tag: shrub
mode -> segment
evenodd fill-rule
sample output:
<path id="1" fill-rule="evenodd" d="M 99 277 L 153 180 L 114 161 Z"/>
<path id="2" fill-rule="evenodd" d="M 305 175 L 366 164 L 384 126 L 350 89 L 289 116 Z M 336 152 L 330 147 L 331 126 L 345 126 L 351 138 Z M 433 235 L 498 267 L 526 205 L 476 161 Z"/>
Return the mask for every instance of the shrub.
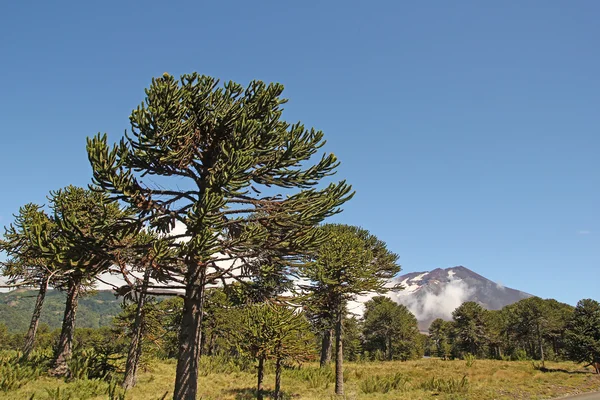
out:
<path id="1" fill-rule="evenodd" d="M 466 353 L 463 357 L 463 358 L 466 362 L 466 366 L 469 368 L 473 366 L 475 362 L 476 358 L 476 356 L 470 353 Z"/>
<path id="2" fill-rule="evenodd" d="M 518 361 L 525 361 L 529 360 L 529 358 L 526 351 L 522 349 L 519 349 L 515 351 L 513 355 L 513 358 Z"/>
<path id="3" fill-rule="evenodd" d="M 359 386 L 362 391 L 367 394 L 372 393 L 387 393 L 393 390 L 404 390 L 409 380 L 400 373 L 392 374 L 394 375 L 376 376 L 368 377 L 360 382 Z"/>
<path id="4" fill-rule="evenodd" d="M 421 383 L 421 388 L 425 390 L 444 393 L 464 393 L 468 391 L 468 381 L 466 375 L 461 378 L 463 379 L 449 378 L 446 379 L 433 377 L 430 379 Z"/>
<path id="5" fill-rule="evenodd" d="M 114 355 L 104 352 L 98 352 L 93 349 L 88 349 L 75 352 L 72 358 L 69 362 L 70 377 L 73 379 L 80 379 L 80 380 L 101 378 L 102 379 L 109 379 L 118 370 L 117 365 L 118 361 L 123 357 L 120 355 Z"/>
<path id="6" fill-rule="evenodd" d="M 314 388 L 329 387 L 330 383 L 334 382 L 335 376 L 334 371 L 330 368 L 322 368 L 308 367 L 297 370 L 290 371 L 290 373 L 294 378 L 302 380 L 307 382 L 310 388 Z"/>
<path id="7" fill-rule="evenodd" d="M 245 357 L 233 357 L 222 354 L 210 356 L 202 356 L 199 361 L 199 376 L 206 376 L 213 374 L 223 373 L 228 374 L 240 372 L 253 372 L 254 366 L 253 361 Z M 265 368 L 266 373 L 268 368 Z"/>
<path id="8" fill-rule="evenodd" d="M 40 368 L 24 364 L 19 364 L 20 355 L 16 352 L 15 354 L 5 355 L 0 358 L 0 391 L 6 392 L 18 389 L 30 381 L 36 379 L 40 374 Z"/>

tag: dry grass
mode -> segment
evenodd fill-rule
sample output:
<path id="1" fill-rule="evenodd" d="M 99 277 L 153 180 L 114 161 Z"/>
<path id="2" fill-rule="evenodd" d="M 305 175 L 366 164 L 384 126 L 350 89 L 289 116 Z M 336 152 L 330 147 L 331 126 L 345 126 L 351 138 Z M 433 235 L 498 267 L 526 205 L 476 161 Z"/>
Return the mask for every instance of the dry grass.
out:
<path id="1" fill-rule="evenodd" d="M 595 390 L 600 390 L 600 377 L 588 369 L 569 363 L 547 363 L 548 372 L 537 371 L 530 362 L 510 362 L 486 360 L 478 360 L 469 368 L 464 361 L 443 361 L 435 359 L 424 359 L 420 361 L 368 363 L 346 363 L 346 399 L 466 399 L 546 399 Z M 286 370 L 282 379 L 282 387 L 288 398 L 299 399 L 333 399 L 333 381 L 330 375 L 320 373 L 316 365 L 305 365 L 302 370 Z M 255 375 L 243 372 L 212 374 L 207 371 L 199 380 L 199 399 L 252 399 Z M 156 400 L 168 392 L 166 399 L 171 398 L 174 379 L 175 361 L 152 363 L 150 369 L 140 374 L 138 385 L 127 394 L 127 399 Z M 0 393 L 0 398 L 20 399 L 27 400 L 35 393 L 34 399 L 52 399 L 50 392 L 58 388 L 71 394 L 71 400 L 79 398 L 77 392 L 89 399 L 106 399 L 107 395 L 103 393 L 92 394 L 89 390 L 84 396 L 85 383 L 79 382 L 66 383 L 60 380 L 42 377 L 25 385 L 18 390 L 8 393 Z M 275 385 L 272 372 L 265 375 L 265 389 L 270 390 Z"/>

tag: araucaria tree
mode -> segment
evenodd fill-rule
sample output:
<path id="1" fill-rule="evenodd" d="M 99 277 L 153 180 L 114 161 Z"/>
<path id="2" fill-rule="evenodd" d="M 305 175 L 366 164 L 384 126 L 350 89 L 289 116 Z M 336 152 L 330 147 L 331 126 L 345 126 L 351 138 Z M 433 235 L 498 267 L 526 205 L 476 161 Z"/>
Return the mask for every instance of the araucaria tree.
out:
<path id="1" fill-rule="evenodd" d="M 50 194 L 50 207 L 53 211 L 52 220 L 58 229 L 46 230 L 44 221 L 32 226 L 28 234 L 48 263 L 60 272 L 61 280 L 56 283 L 56 287 L 67 292 L 67 296 L 61 331 L 55 353 L 51 375 L 63 376 L 69 373 L 68 362 L 71 357 L 77 307 L 82 290 L 91 285 L 95 278 L 110 267 L 114 260 L 110 250 L 117 244 L 122 233 L 126 235 L 128 231 L 114 228 L 128 216 L 128 212 L 120 207 L 116 202 L 110 200 L 102 193 L 73 186 L 69 186 Z"/>
<path id="2" fill-rule="evenodd" d="M 0 250 L 8 256 L 7 260 L 0 262 L 1 274 L 8 279 L 8 285 L 13 287 L 28 286 L 38 287 L 38 292 L 29 328 L 25 337 L 23 348 L 23 358 L 27 359 L 33 348 L 43 305 L 48 287 L 51 279 L 56 276 L 56 271 L 50 261 L 43 257 L 38 247 L 37 242 L 29 233 L 34 226 L 45 235 L 51 235 L 51 230 L 56 230 L 56 226 L 39 205 L 30 203 L 20 208 L 19 214 L 15 216 L 15 222 L 5 229 L 4 240 L 0 240 Z"/>
<path id="3" fill-rule="evenodd" d="M 454 310 L 452 314 L 454 322 L 454 331 L 457 349 L 462 355 L 469 353 L 473 355 L 480 355 L 484 352 L 484 347 L 487 341 L 487 337 L 486 314 L 489 312 L 476 302 L 469 301 L 464 303 Z"/>
<path id="4" fill-rule="evenodd" d="M 281 373 L 284 362 L 291 363 L 304 361 L 310 358 L 314 338 L 310 331 L 310 326 L 304 315 L 297 313 L 292 309 L 282 305 L 277 305 L 270 303 L 251 304 L 238 311 L 240 315 L 239 325 L 230 330 L 232 342 L 244 354 L 257 361 L 257 399 L 263 399 L 263 393 L 262 386 L 265 362 L 269 360 L 275 360 L 275 372 L 276 378 L 273 398 L 280 399 Z"/>
<path id="5" fill-rule="evenodd" d="M 584 299 L 579 301 L 567 326 L 566 333 L 566 340 L 569 357 L 575 362 L 584 363 L 584 362 L 594 366 L 596 373 L 600 374 L 600 303 L 591 299 Z"/>
<path id="6" fill-rule="evenodd" d="M 132 132 L 124 137 L 117 146 L 110 148 L 104 134 L 88 140 L 88 155 L 93 168 L 94 182 L 115 198 L 138 209 L 142 222 L 164 233 L 170 232 L 177 222 L 185 226 L 185 241 L 177 241 L 178 235 L 170 235 L 169 243 L 176 257 L 169 272 L 174 284 L 179 282 L 185 290 L 174 399 L 196 399 L 204 292 L 207 282 L 226 281 L 253 276 L 254 258 L 267 251 L 274 262 L 292 266 L 308 251 L 322 243 L 324 235 L 316 227 L 323 219 L 340 211 L 339 207 L 351 197 L 351 187 L 344 182 L 334 183 L 320 189 L 314 188 L 322 178 L 334 173 L 338 163 L 334 155 L 324 155 L 314 164 L 309 161 L 324 144 L 322 132 L 306 128 L 300 123 L 292 125 L 282 120 L 283 85 L 253 81 L 245 88 L 231 81 L 220 88 L 216 79 L 195 73 L 182 76 L 179 81 L 167 74 L 154 80 L 146 92 L 146 99 L 130 116 Z M 150 180 L 144 177 L 155 177 L 157 184 Z"/>
<path id="7" fill-rule="evenodd" d="M 391 279 L 400 271 L 400 267 L 397 263 L 398 256 L 387 249 L 386 244 L 367 231 L 358 227 L 339 224 L 325 224 L 320 229 L 327 235 L 328 240 L 322 243 L 317 252 L 314 261 L 306 263 L 302 270 L 304 278 L 311 283 L 300 286 L 308 293 L 309 299 L 312 292 L 321 303 L 319 307 L 324 310 L 328 309 L 332 311 L 335 323 L 335 351 L 336 377 L 335 392 L 339 395 L 344 394 L 343 381 L 343 365 L 342 324 L 346 309 L 347 302 L 359 295 L 370 293 L 384 293 L 393 288 L 389 284 Z"/>
<path id="8" fill-rule="evenodd" d="M 387 360 L 399 359 L 403 361 L 414 358 L 418 358 L 422 355 L 419 344 L 419 331 L 416 317 L 403 305 L 398 304 L 387 297 L 381 296 L 376 296 L 365 303 L 364 322 L 364 331 L 366 343 L 370 351 L 378 350 L 383 351 Z"/>

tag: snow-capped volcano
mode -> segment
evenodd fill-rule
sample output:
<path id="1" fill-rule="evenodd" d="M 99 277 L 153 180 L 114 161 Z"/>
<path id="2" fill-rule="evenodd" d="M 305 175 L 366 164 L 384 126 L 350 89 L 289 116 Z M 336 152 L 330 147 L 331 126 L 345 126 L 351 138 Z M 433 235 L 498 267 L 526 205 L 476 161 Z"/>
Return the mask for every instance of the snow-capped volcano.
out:
<path id="1" fill-rule="evenodd" d="M 406 274 L 396 278 L 396 282 L 401 284 L 405 289 L 400 291 L 388 294 L 392 299 L 408 307 L 417 318 L 421 330 L 427 330 L 431 322 L 438 317 L 449 321 L 452 317 L 452 312 L 465 301 L 473 301 L 477 302 L 487 309 L 494 310 L 500 309 L 505 306 L 531 296 L 530 294 L 506 287 L 490 280 L 462 266 L 443 269 L 437 269 L 427 272 L 415 272 Z"/>

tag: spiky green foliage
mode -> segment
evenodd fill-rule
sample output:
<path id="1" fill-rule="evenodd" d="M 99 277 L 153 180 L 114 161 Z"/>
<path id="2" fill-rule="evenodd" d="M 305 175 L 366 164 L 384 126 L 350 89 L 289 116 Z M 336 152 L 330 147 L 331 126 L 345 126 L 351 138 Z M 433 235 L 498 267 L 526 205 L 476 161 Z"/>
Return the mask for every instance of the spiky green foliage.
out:
<path id="1" fill-rule="evenodd" d="M 328 239 L 319 247 L 314 262 L 306 263 L 302 269 L 303 276 L 314 284 L 302 286 L 304 289 L 316 294 L 318 299 L 324 302 L 336 302 L 353 300 L 356 296 L 370 293 L 384 293 L 395 288 L 389 285 L 389 280 L 400 271 L 400 267 L 397 263 L 398 255 L 388 250 L 385 243 L 364 229 L 359 227 L 340 224 L 326 224 L 320 227 Z"/>
<path id="2" fill-rule="evenodd" d="M 567 326 L 566 335 L 566 340 L 569 357 L 574 361 L 584 363 L 600 363 L 600 303 L 591 299 L 584 299 L 579 301 Z M 598 365 L 596 364 L 596 369 L 599 374 Z"/>
<path id="3" fill-rule="evenodd" d="M 37 238 L 32 238 L 29 233 L 35 226 L 39 234 L 52 237 L 56 231 L 56 226 L 39 205 L 29 203 L 19 209 L 19 213 L 15 217 L 14 222 L 5 228 L 4 239 L 0 241 L 0 250 L 8 256 L 7 260 L 1 261 L 2 275 L 8 278 L 8 283 L 13 284 L 37 286 L 50 275 L 54 272 L 53 265 L 46 260 L 37 245 Z"/>
<path id="4" fill-rule="evenodd" d="M 280 358 L 287 360 L 291 363 L 304 361 L 315 357 L 312 353 L 314 338 L 311 333 L 309 324 L 304 315 L 284 306 L 267 303 L 248 305 L 239 311 L 240 317 L 236 326 L 232 326 L 229 332 L 232 343 L 244 354 L 256 360 L 261 358 L 265 360 Z"/>
<path id="5" fill-rule="evenodd" d="M 350 188 L 344 181 L 319 190 L 312 188 L 323 178 L 333 173 L 338 164 L 335 155 L 325 155 L 313 166 L 305 164 L 324 144 L 323 133 L 299 124 L 292 125 L 282 120 L 282 85 L 254 81 L 245 89 L 237 83 L 229 82 L 219 89 L 217 79 L 195 74 L 185 75 L 178 81 L 168 74 L 153 80 L 145 101 L 131 115 L 132 132 L 110 149 L 105 136 L 100 135 L 88 140 L 88 152 L 96 183 L 115 197 L 127 202 L 139 210 L 142 217 L 163 232 L 169 232 L 177 221 L 184 223 L 189 241 L 172 245 L 180 250 L 179 256 L 207 262 L 220 252 L 249 257 L 256 256 L 257 249 L 281 249 L 288 256 L 313 245 L 319 236 L 313 227 L 324 218 L 339 211 L 338 207 L 349 198 Z M 164 181 L 165 189 L 145 183 L 142 179 L 145 174 L 178 178 L 176 182 Z M 285 197 L 268 189 L 272 186 L 287 189 L 305 189 Z"/>
<path id="6" fill-rule="evenodd" d="M 38 227 L 34 226 L 31 233 L 36 239 L 39 248 L 45 257 L 68 273 L 85 276 L 94 276 L 108 269 L 114 262 L 114 258 L 109 253 L 112 248 L 120 246 L 122 239 L 131 233 L 124 221 L 130 221 L 131 213 L 110 199 L 103 193 L 74 186 L 69 186 L 51 193 L 49 197 L 50 207 L 53 212 L 52 220 L 58 228 L 54 236 L 50 236 Z"/>

